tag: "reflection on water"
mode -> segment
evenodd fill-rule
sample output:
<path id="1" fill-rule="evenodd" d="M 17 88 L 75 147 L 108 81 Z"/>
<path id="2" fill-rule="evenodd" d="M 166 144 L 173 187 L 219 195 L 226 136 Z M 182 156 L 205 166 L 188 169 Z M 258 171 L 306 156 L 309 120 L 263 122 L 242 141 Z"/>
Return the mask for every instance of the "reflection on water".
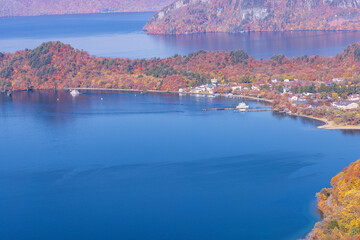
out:
<path id="1" fill-rule="evenodd" d="M 285 113 L 277 112 L 272 112 L 272 117 L 273 115 L 276 119 L 280 120 L 288 118 L 295 120 L 299 120 L 302 124 L 306 125 L 319 127 L 320 126 L 324 125 L 324 122 L 318 120 L 305 117 L 301 117 L 294 115 L 289 115 Z M 360 130 L 352 129 L 340 129 L 342 130 L 337 130 L 339 131 L 344 135 L 360 136 Z"/>
<path id="2" fill-rule="evenodd" d="M 131 239 L 148 240 L 153 239 L 194 240 L 203 239 L 214 240 L 225 239 L 284 240 L 304 237 L 318 219 L 313 205 L 316 192 L 329 185 L 330 179 L 343 168 L 358 158 L 360 137 L 345 135 L 339 131 L 318 130 L 312 121 L 301 118 L 290 118 L 285 115 L 270 112 L 236 113 L 232 111 L 201 111 L 205 108 L 237 106 L 239 99 L 195 97 L 166 94 L 132 94 L 120 92 L 84 91 L 74 99 L 68 91 L 32 91 L 28 92 L 16 92 L 10 97 L 0 93 L 0 236 L 5 239 L 41 240 L 54 239 Z M 259 106 L 258 101 L 249 101 L 248 106 Z"/>
<path id="3" fill-rule="evenodd" d="M 6 107 L 11 103 L 11 107 L 17 109 L 16 114 L 37 113 L 40 118 L 55 123 L 65 121 L 68 119 L 72 119 L 74 114 L 83 116 L 95 114 L 100 115 L 110 115 L 119 114 L 123 115 L 136 114 L 157 114 L 173 112 L 195 111 L 191 114 L 199 114 L 201 109 L 206 105 L 220 107 L 232 107 L 237 104 L 237 100 L 233 99 L 219 98 L 214 99 L 212 98 L 186 96 L 181 98 L 186 102 L 190 101 L 195 103 L 196 109 L 187 109 L 177 110 L 171 109 L 171 105 L 177 105 L 178 101 L 178 95 L 169 93 L 164 94 L 158 93 L 149 93 L 154 99 L 159 99 L 170 106 L 165 111 L 153 105 L 150 109 L 145 106 L 138 106 L 132 109 L 123 109 L 118 106 L 114 106 L 112 101 L 119 96 L 133 96 L 144 97 L 144 95 L 139 93 L 137 94 L 120 91 L 112 91 L 92 90 L 82 91 L 82 94 L 75 98 L 70 95 L 69 91 L 59 90 L 61 91 L 51 90 L 38 90 L 34 91 L 21 91 L 13 93 L 10 97 L 5 94 L 0 94 L 0 105 L 4 106 L 0 110 L 3 117 L 10 117 Z M 278 120 L 284 120 L 288 118 L 298 121 L 305 125 L 318 127 L 325 123 L 314 119 L 297 116 L 275 111 L 270 114 Z M 360 130 L 340 130 L 345 135 L 360 135 Z M 266 103 L 250 100 L 242 99 L 252 105 L 267 105 Z M 95 113 L 92 107 L 98 104 L 104 108 L 97 108 Z M 111 106 L 102 104 L 108 104 L 111 103 Z"/>
<path id="4" fill-rule="evenodd" d="M 360 32 L 353 31 L 345 32 L 323 31 L 316 32 L 312 31 L 296 31 L 294 32 L 266 32 L 244 33 L 231 34 L 223 33 L 213 33 L 175 36 L 152 36 L 153 38 L 178 49 L 186 50 L 189 52 L 201 49 L 208 50 L 224 50 L 228 51 L 236 49 L 243 49 L 256 58 L 267 58 L 275 54 L 283 53 L 288 56 L 316 55 L 333 56 L 337 54 L 341 51 L 348 45 L 360 40 Z"/>
<path id="5" fill-rule="evenodd" d="M 116 13 L 112 14 L 97 14 L 50 16 L 28 17 L 0 18 L 0 51 L 11 52 L 22 49 L 35 47 L 46 41 L 60 41 L 70 44 L 76 48 L 85 50 L 94 55 L 110 57 L 148 58 L 155 57 L 167 57 L 176 54 L 185 54 L 202 49 L 207 50 L 228 50 L 243 49 L 256 58 L 267 58 L 275 54 L 283 53 L 288 56 L 317 55 L 333 56 L 340 52 L 348 45 L 360 40 L 360 32 L 351 31 L 345 32 L 323 31 L 316 32 L 312 31 L 281 32 L 245 33 L 230 34 L 226 33 L 216 33 L 185 35 L 174 36 L 170 35 L 148 35 L 141 29 L 153 13 Z"/>
<path id="6" fill-rule="evenodd" d="M 360 130 L 341 130 L 341 131 L 344 135 L 359 136 L 360 136 Z"/>

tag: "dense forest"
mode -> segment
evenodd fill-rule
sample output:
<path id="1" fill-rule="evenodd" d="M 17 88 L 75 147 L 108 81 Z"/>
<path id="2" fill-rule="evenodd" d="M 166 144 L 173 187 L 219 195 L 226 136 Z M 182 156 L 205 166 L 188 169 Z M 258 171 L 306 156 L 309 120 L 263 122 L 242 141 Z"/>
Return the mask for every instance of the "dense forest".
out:
<path id="1" fill-rule="evenodd" d="M 324 30 L 360 30 L 360 11 L 358 1 L 346 0 L 318 1 L 312 0 L 275 0 L 194 0 L 190 1 L 186 0 L 178 0 L 162 10 L 150 19 L 144 28 L 148 33 L 155 34 L 177 34 L 207 32 L 225 32 L 260 31 Z"/>
<path id="2" fill-rule="evenodd" d="M 318 205 L 322 218 L 322 222 L 318 222 L 313 230 L 309 235 L 307 239 L 316 240 L 334 240 L 343 239 L 354 240 L 360 239 L 360 160 L 358 160 L 345 169 L 331 180 L 332 188 L 324 188 L 318 195 L 319 202 Z"/>
<path id="3" fill-rule="evenodd" d="M 154 11 L 158 11 L 173 1 L 171 0 L 0 0 L 0 17 L 17 16 L 30 16 L 43 15 L 66 14 L 93 13 L 122 12 L 135 12 Z"/>
<path id="4" fill-rule="evenodd" d="M 358 84 L 360 79 L 360 44 L 354 44 L 346 48 L 343 52 L 332 58 L 320 56 L 305 56 L 289 58 L 283 55 L 275 55 L 268 59 L 255 59 L 242 50 L 228 52 L 222 51 L 209 52 L 205 51 L 198 51 L 185 56 L 176 55 L 172 57 L 161 59 L 157 58 L 147 59 L 125 59 L 96 57 L 90 56 L 87 52 L 74 49 L 70 46 L 59 42 L 47 42 L 32 50 L 27 49 L 13 53 L 0 53 L 0 91 L 13 90 L 48 89 L 77 87 L 96 88 L 112 88 L 150 90 L 176 91 L 180 88 L 199 85 L 210 82 L 211 78 L 216 78 L 222 83 L 232 82 L 239 83 L 247 83 L 251 85 L 258 85 L 270 83 L 273 78 L 278 79 L 280 84 L 286 79 L 292 80 L 297 79 L 302 81 L 302 86 L 331 82 L 335 78 L 347 79 L 345 83 L 348 87 L 348 92 Z M 344 88 L 340 86 L 339 90 L 326 87 L 325 91 L 336 91 L 343 92 Z M 302 92 L 305 87 L 295 86 L 292 91 Z"/>

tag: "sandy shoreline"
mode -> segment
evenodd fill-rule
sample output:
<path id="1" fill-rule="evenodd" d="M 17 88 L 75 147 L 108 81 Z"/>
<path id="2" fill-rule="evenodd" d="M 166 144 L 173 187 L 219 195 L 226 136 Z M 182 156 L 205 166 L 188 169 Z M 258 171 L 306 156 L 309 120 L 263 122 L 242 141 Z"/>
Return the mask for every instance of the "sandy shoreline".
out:
<path id="1" fill-rule="evenodd" d="M 360 126 L 349 125 L 343 126 L 345 125 L 336 125 L 334 122 L 330 121 L 327 120 L 323 118 L 319 118 L 311 116 L 299 114 L 289 114 L 289 115 L 301 117 L 319 121 L 325 124 L 323 125 L 316 127 L 320 129 L 335 130 L 360 130 Z"/>

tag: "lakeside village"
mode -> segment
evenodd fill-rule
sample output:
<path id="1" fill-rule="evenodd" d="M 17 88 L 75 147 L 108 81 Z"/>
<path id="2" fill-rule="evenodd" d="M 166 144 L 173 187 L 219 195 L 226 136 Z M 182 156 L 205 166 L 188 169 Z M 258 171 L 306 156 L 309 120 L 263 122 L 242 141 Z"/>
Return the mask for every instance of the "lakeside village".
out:
<path id="1" fill-rule="evenodd" d="M 179 89 L 179 95 L 189 95 L 213 97 L 223 96 L 232 98 L 247 97 L 268 102 L 272 104 L 272 110 L 294 115 L 306 116 L 316 118 L 334 126 L 343 126 L 347 125 L 354 126 L 360 125 L 360 84 L 349 83 L 348 79 L 344 78 L 335 78 L 327 82 L 316 82 L 316 84 L 309 84 L 309 82 L 296 79 L 281 79 L 283 80 L 273 79 L 265 84 L 240 83 L 233 82 L 225 83 L 221 83 L 216 79 L 212 79 L 209 84 L 193 87 L 183 88 Z M 236 109 L 243 109 L 248 107 L 241 104 Z"/>

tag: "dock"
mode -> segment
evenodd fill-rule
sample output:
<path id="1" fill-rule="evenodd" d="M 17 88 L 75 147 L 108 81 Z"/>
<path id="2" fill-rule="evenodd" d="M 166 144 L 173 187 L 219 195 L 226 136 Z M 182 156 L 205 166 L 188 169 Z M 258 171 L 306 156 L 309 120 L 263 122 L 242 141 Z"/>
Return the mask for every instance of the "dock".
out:
<path id="1" fill-rule="evenodd" d="M 236 110 L 233 112 L 241 112 L 239 113 L 246 112 L 259 112 L 272 111 L 272 109 L 258 109 L 256 110 Z"/>
<path id="2" fill-rule="evenodd" d="M 203 111 L 214 111 L 231 110 L 235 110 L 235 112 L 253 112 L 268 111 L 272 111 L 272 107 L 268 106 L 270 107 L 263 106 L 265 107 L 257 107 L 241 108 L 215 108 L 203 109 Z"/>
<path id="3" fill-rule="evenodd" d="M 210 108 L 208 109 L 203 109 L 203 111 L 214 111 L 229 110 L 236 110 L 236 108 Z"/>

